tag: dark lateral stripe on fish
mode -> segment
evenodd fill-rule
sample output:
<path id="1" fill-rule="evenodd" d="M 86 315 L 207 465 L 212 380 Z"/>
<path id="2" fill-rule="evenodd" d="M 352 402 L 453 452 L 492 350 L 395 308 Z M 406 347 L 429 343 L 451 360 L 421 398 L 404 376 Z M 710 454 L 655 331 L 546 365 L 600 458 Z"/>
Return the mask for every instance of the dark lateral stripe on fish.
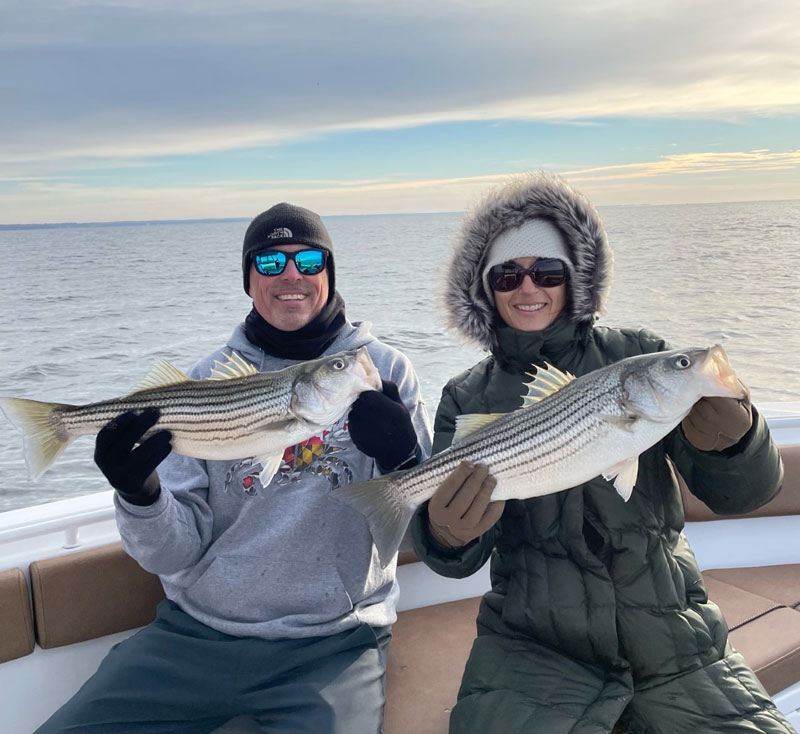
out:
<path id="1" fill-rule="evenodd" d="M 597 424 L 590 421 L 579 421 L 574 424 L 581 426 L 564 445 L 529 456 L 530 460 L 536 463 L 537 469 L 544 469 L 559 463 L 565 458 L 580 452 L 581 448 L 592 442 L 595 438 Z M 429 466 L 427 474 L 421 471 L 413 474 L 409 472 L 408 479 L 401 483 L 413 494 L 416 487 L 428 485 L 431 481 L 431 476 L 445 478 L 463 458 L 467 458 L 473 452 L 465 450 L 459 451 L 455 450 L 437 466 Z M 508 467 L 518 466 L 520 446 L 515 451 L 504 456 L 492 457 L 491 462 L 495 471 L 502 471 Z"/>
<path id="2" fill-rule="evenodd" d="M 239 408 L 227 410 L 207 410 L 187 411 L 184 406 L 173 406 L 142 402 L 111 404 L 100 410 L 94 410 L 90 412 L 78 411 L 65 412 L 60 414 L 66 425 L 79 425 L 86 422 L 94 422 L 106 417 L 110 419 L 128 410 L 139 410 L 151 407 L 160 407 L 163 419 L 184 420 L 191 423 L 203 421 L 208 422 L 224 422 L 253 415 L 262 419 L 280 417 L 288 413 L 285 409 L 270 410 L 256 403 Z"/>
<path id="3" fill-rule="evenodd" d="M 201 396 L 194 396 L 192 401 L 187 400 L 179 401 L 171 397 L 166 400 L 157 395 L 142 397 L 135 394 L 127 398 L 116 401 L 106 401 L 64 411 L 63 415 L 76 417 L 91 416 L 117 410 L 121 412 L 132 409 L 139 409 L 147 407 L 158 407 L 164 412 L 178 410 L 191 414 L 210 414 L 247 413 L 255 409 L 262 413 L 283 412 L 283 408 L 289 405 L 289 400 L 270 400 L 262 395 L 255 393 L 242 395 L 238 398 L 227 398 L 226 400 L 210 401 Z"/>
<path id="4" fill-rule="evenodd" d="M 95 416 L 153 407 L 158 407 L 163 414 L 182 414 L 188 416 L 225 416 L 233 414 L 246 414 L 257 412 L 263 415 L 280 415 L 288 411 L 289 403 L 275 403 L 271 405 L 259 399 L 249 399 L 230 403 L 226 405 L 212 405 L 200 403 L 193 405 L 167 402 L 130 400 L 110 403 L 60 412 L 61 415 L 72 420 L 93 419 Z"/>
<path id="5" fill-rule="evenodd" d="M 517 419 L 507 421 L 499 431 L 495 428 L 490 439 L 491 443 L 502 445 L 513 440 L 519 444 L 520 429 L 524 427 L 525 432 L 532 437 L 520 445 L 531 446 L 554 442 L 567 443 L 569 432 L 584 419 L 591 418 L 596 412 L 597 406 L 603 402 L 600 398 L 612 394 L 612 390 L 599 395 L 591 405 L 584 405 L 579 398 L 572 400 L 550 401 L 548 411 L 538 411 L 535 406 L 511 415 Z M 476 441 L 465 440 L 463 446 L 479 446 L 485 438 L 476 436 Z M 501 448 L 497 455 L 501 457 L 504 453 Z"/>
<path id="6" fill-rule="evenodd" d="M 291 381 L 284 385 L 276 385 L 263 381 L 243 386 L 242 381 L 226 380 L 218 381 L 192 381 L 143 390 L 132 393 L 121 400 L 132 399 L 158 399 L 163 401 L 170 400 L 203 399 L 214 401 L 231 398 L 240 395 L 258 395 L 267 400 L 272 399 L 281 399 L 291 390 Z"/>
<path id="7" fill-rule="evenodd" d="M 285 393 L 267 393 L 263 391 L 247 390 L 248 391 L 238 390 L 222 394 L 204 391 L 199 388 L 185 393 L 175 393 L 155 392 L 148 394 L 135 393 L 113 402 L 143 402 L 169 404 L 176 403 L 202 406 L 232 405 L 242 401 L 250 401 L 255 400 L 265 403 L 279 403 L 286 402 Z M 104 405 L 105 401 L 91 405 Z"/>
<path id="8" fill-rule="evenodd" d="M 196 388 L 190 391 L 180 392 L 165 392 L 161 391 L 144 394 L 140 393 L 134 393 L 119 400 L 118 402 L 133 401 L 145 401 L 167 403 L 172 402 L 206 404 L 212 405 L 219 404 L 229 404 L 231 400 L 235 400 L 255 398 L 267 402 L 281 402 L 285 400 L 284 393 L 260 391 L 249 389 L 245 391 L 240 389 L 224 393 Z"/>
<path id="9" fill-rule="evenodd" d="M 284 394 L 291 389 L 292 379 L 279 382 L 260 380 L 254 377 L 225 380 L 193 380 L 141 390 L 130 394 L 130 396 L 149 394 L 158 394 L 166 396 L 184 397 L 188 395 L 202 394 L 211 395 L 227 395 L 241 393 L 258 393 L 266 396 Z M 261 373 L 266 376 L 271 373 Z"/>
<path id="10" fill-rule="evenodd" d="M 517 420 L 507 422 L 499 434 L 505 438 L 509 437 L 519 430 L 519 426 L 524 426 L 526 430 L 532 430 L 531 439 L 525 443 L 548 440 L 543 434 L 551 429 L 560 435 L 565 431 L 564 423 L 566 419 L 573 419 L 572 425 L 583 417 L 587 417 L 593 415 L 597 407 L 603 403 L 603 398 L 611 397 L 614 392 L 613 388 L 596 394 L 592 399 L 591 404 L 587 403 L 579 393 L 575 394 L 571 399 L 560 392 L 548 400 L 548 410 L 538 410 L 536 406 L 511 413 Z"/>
<path id="11" fill-rule="evenodd" d="M 269 416 L 262 413 L 237 414 L 233 413 L 223 419 L 212 419 L 207 415 L 198 415 L 196 420 L 191 420 L 184 416 L 171 414 L 166 410 L 155 429 L 163 427 L 189 435 L 199 435 L 206 434 L 245 435 L 249 433 L 251 429 L 264 424 Z M 104 425 L 132 406 L 125 406 L 123 409 L 94 414 L 81 420 L 71 420 L 65 419 L 64 424 L 67 429 L 100 426 Z M 140 407 L 149 407 L 145 405 Z"/>
<path id="12" fill-rule="evenodd" d="M 233 432 L 233 429 L 243 432 L 276 418 L 281 418 L 286 414 L 282 411 L 273 416 L 266 411 L 232 412 L 221 413 L 217 416 L 208 413 L 188 414 L 172 411 L 165 407 L 158 425 L 169 425 L 171 429 L 195 433 L 218 431 Z M 103 425 L 127 410 L 151 407 L 146 404 L 129 405 L 111 406 L 106 410 L 78 416 L 68 413 L 63 415 L 63 425 L 68 429 L 80 429 L 86 427 Z"/>
<path id="13" fill-rule="evenodd" d="M 537 459 L 550 456 L 559 452 L 572 440 L 574 435 L 582 435 L 596 431 L 596 420 L 591 420 L 595 416 L 597 403 L 586 410 L 579 400 L 551 402 L 547 412 L 538 411 L 534 408 L 526 408 L 525 412 L 513 413 L 515 420 L 507 420 L 500 430 L 493 423 L 494 429 L 488 436 L 477 436 L 475 441 L 466 440 L 453 448 L 451 455 L 454 461 L 488 444 L 499 446 L 515 446 L 507 451 L 501 448 L 494 456 L 496 463 L 515 462 L 518 458 L 520 451 L 532 448 Z M 518 441 L 521 430 L 532 437 L 528 440 Z"/>
<path id="14" fill-rule="evenodd" d="M 491 460 L 498 468 L 516 464 L 521 451 L 532 450 L 531 457 L 540 466 L 544 467 L 560 461 L 564 455 L 574 453 L 572 443 L 579 443 L 583 447 L 593 439 L 598 427 L 596 416 L 598 406 L 604 404 L 602 398 L 611 396 L 615 390 L 611 389 L 597 395 L 590 405 L 585 404 L 578 395 L 572 400 L 551 401 L 547 412 L 527 409 L 523 412 L 511 414 L 519 419 L 507 421 L 500 431 L 495 430 L 489 438 L 481 437 L 476 441 L 467 440 L 453 449 L 446 464 L 442 462 L 442 474 L 449 473 L 449 467 L 488 443 L 501 446 L 515 446 L 512 450 L 498 450 Z M 531 438 L 520 443 L 519 436 L 522 429 Z M 577 437 L 583 437 L 585 441 L 577 441 Z"/>

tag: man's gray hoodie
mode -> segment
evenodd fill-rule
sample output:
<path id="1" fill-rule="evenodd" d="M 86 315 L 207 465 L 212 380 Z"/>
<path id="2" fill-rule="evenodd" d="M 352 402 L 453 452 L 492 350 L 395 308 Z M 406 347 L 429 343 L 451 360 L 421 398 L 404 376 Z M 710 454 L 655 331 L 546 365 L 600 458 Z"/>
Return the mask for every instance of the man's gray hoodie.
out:
<path id="1" fill-rule="evenodd" d="M 227 634 L 275 639 L 331 635 L 364 623 L 374 626 L 391 625 L 396 619 L 395 606 L 398 590 L 395 575 L 396 562 L 381 570 L 365 518 L 330 495 L 337 487 L 371 478 L 378 473 L 374 460 L 358 451 L 348 436 L 347 415 L 321 435 L 286 450 L 281 468 L 266 488 L 257 480 L 261 466 L 248 457 L 238 461 L 205 461 L 172 454 L 157 468 L 164 489 L 153 506 L 139 507 L 116 498 L 118 524 L 125 550 L 146 569 L 160 576 L 167 597 L 200 622 Z M 405 355 L 372 337 L 367 323 L 347 324 L 324 354 L 366 346 L 382 379 L 394 381 L 411 415 L 424 457 L 430 455 L 431 431 L 414 370 Z M 195 364 L 187 373 L 194 379 L 207 378 L 215 361 L 233 349 L 263 372 L 278 370 L 296 362 L 270 356 L 248 341 L 241 325 L 236 328 L 225 347 Z"/>

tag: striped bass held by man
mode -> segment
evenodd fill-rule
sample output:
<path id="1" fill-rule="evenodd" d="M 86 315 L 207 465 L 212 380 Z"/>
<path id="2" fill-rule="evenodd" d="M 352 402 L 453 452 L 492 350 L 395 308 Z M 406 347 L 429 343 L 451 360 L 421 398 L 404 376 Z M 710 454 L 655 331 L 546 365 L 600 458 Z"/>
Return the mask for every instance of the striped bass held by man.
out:
<path id="1" fill-rule="evenodd" d="M 441 482 L 463 462 L 482 462 L 497 482 L 491 496 L 492 500 L 525 499 L 571 488 L 600 475 L 611 482 L 623 500 L 629 500 L 637 478 L 639 456 L 675 428 L 700 398 L 713 396 L 743 398 L 745 394 L 721 346 L 654 353 L 630 357 L 575 379 L 551 366 L 539 369 L 530 383 L 521 408 L 508 414 L 460 415 L 452 446 L 407 472 L 400 472 L 335 491 L 334 497 L 359 510 L 367 519 L 382 562 L 390 562 L 417 507 L 432 497 Z"/>
<path id="2" fill-rule="evenodd" d="M 292 365 L 274 372 L 260 373 L 253 366 L 233 351 L 226 362 L 217 362 L 211 378 L 194 381 L 167 361 L 159 361 L 138 388 L 127 396 L 81 406 L 43 402 L 19 398 L 0 398 L 0 407 L 24 435 L 26 463 L 33 479 L 39 477 L 77 436 L 96 434 L 110 421 L 124 412 L 158 408 L 161 416 L 142 440 L 163 429 L 172 431 L 172 450 L 176 453 L 206 460 L 226 460 L 255 456 L 262 466 L 259 479 L 265 486 L 278 469 L 285 448 L 310 438 L 340 419 L 362 392 L 381 389 L 381 380 L 366 347 Z"/>

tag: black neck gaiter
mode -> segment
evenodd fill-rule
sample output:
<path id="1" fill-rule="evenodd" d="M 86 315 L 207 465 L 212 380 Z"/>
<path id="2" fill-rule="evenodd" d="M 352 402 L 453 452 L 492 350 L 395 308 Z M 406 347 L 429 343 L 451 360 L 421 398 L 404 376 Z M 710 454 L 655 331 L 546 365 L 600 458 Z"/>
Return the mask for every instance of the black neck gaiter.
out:
<path id="1" fill-rule="evenodd" d="M 254 306 L 245 320 L 245 332 L 247 339 L 270 355 L 280 358 L 299 360 L 307 360 L 319 357 L 335 339 L 346 323 L 344 301 L 338 292 L 334 292 L 334 296 L 328 300 L 320 313 L 306 325 L 294 331 L 282 331 L 269 324 L 257 311 Z"/>

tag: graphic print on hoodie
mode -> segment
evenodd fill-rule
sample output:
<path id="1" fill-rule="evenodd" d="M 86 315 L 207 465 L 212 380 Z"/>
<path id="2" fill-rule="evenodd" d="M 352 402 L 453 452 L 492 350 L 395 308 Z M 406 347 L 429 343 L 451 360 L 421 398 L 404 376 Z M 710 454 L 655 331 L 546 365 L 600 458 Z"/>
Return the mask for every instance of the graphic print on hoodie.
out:
<path id="1" fill-rule="evenodd" d="M 300 480 L 306 472 L 323 477 L 327 480 L 330 490 L 334 490 L 353 482 L 354 472 L 346 459 L 345 448 L 351 443 L 346 415 L 329 429 L 298 444 L 285 449 L 281 464 L 271 483 L 280 487 L 285 487 Z M 225 491 L 241 491 L 250 496 L 257 496 L 262 486 L 258 476 L 262 468 L 261 464 L 252 457 L 233 464 L 226 474 L 225 483 Z"/>

